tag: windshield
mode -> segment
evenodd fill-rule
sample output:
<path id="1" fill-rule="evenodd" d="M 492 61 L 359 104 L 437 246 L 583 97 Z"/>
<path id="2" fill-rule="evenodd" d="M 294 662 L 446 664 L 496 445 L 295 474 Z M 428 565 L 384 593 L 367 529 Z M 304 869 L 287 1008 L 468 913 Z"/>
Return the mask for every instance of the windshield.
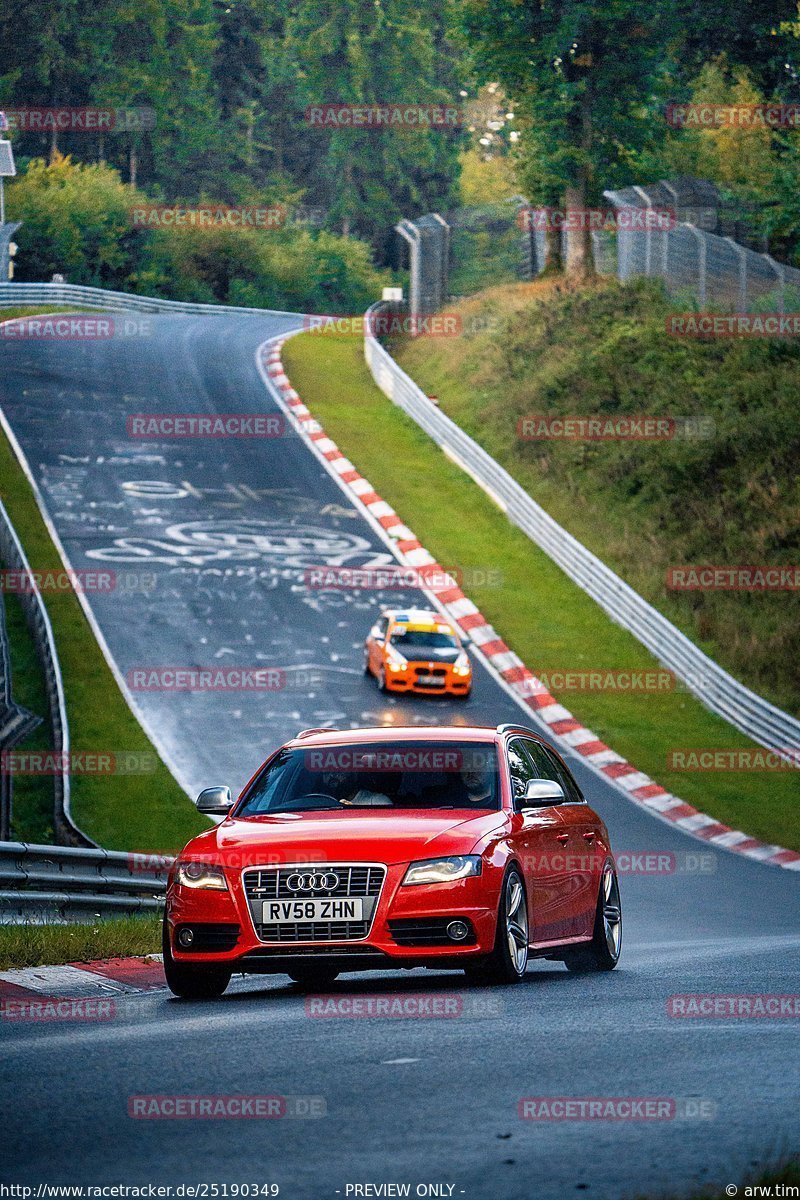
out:
<path id="1" fill-rule="evenodd" d="M 407 630 L 402 628 L 393 630 L 389 643 L 407 648 L 441 648 L 458 649 L 458 643 L 452 635 L 434 631 Z"/>
<path id="2" fill-rule="evenodd" d="M 246 793 L 236 816 L 317 811 L 410 810 L 497 810 L 500 806 L 496 751 L 493 743 L 467 742 L 406 742 L 284 749 L 263 769 Z"/>

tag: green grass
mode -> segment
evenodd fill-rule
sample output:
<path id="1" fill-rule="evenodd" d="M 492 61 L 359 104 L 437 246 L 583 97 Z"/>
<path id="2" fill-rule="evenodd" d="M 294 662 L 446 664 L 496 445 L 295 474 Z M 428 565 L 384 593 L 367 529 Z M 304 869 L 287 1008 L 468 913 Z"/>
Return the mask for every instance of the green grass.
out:
<path id="1" fill-rule="evenodd" d="M 85 962 L 108 958 L 140 955 L 161 952 L 160 917 L 154 915 L 114 918 L 89 924 L 44 925 L 31 924 L 0 927 L 0 970 L 80 962 Z"/>
<path id="2" fill-rule="evenodd" d="M 8 593 L 3 599 L 11 662 L 12 696 L 15 701 L 42 719 L 42 723 L 16 748 L 21 751 L 39 751 L 52 749 L 52 738 L 47 715 L 47 705 L 44 676 L 36 654 L 34 641 L 26 624 L 19 597 Z M 52 842 L 54 837 L 53 782 L 51 778 L 31 775 L 19 775 L 14 778 L 11 833 L 12 839 L 45 844 Z"/>
<path id="3" fill-rule="evenodd" d="M 53 313 L 70 312 L 77 312 L 82 310 L 74 306 L 62 306 L 55 305 L 51 306 L 36 306 L 0 307 L 0 323 L 4 321 L 22 317 Z"/>
<path id="4" fill-rule="evenodd" d="M 128 707 L 103 656 L 76 596 L 67 591 L 45 593 L 44 599 L 52 623 L 64 680 L 72 750 L 112 752 L 151 752 L 157 768 L 151 773 L 136 775 L 101 775 L 75 774 L 72 779 L 72 815 L 81 828 L 107 849 L 174 851 L 207 826 L 168 769 L 159 759 L 148 737 Z M 0 435 L 0 493 L 34 571 L 62 570 L 61 559 L 45 527 L 29 485 L 5 436 Z M 24 704 L 27 686 L 18 670 L 14 684 L 15 694 Z M 40 713 L 39 702 L 32 699 L 30 706 Z M 21 806 L 18 812 L 20 823 L 26 819 Z M 24 648 L 18 646 L 15 653 L 24 657 Z M 31 809 L 31 821 L 37 820 Z"/>
<path id="5" fill-rule="evenodd" d="M 534 671 L 609 669 L 654 670 L 656 663 L 633 637 L 617 626 L 520 531 L 516 529 L 479 488 L 440 452 L 436 445 L 376 388 L 364 364 L 362 343 L 356 338 L 325 338 L 303 335 L 291 339 L 284 348 L 284 360 L 291 382 L 338 445 L 444 566 L 499 573 L 501 583 L 467 586 L 467 592 L 507 642 Z M 684 692 L 623 694 L 604 691 L 565 692 L 561 697 L 568 708 L 608 744 L 671 791 L 728 824 L 762 839 L 800 849 L 800 810 L 796 772 L 734 774 L 682 772 L 667 768 L 667 754 L 675 748 L 741 748 L 753 745 Z"/>
<path id="6" fill-rule="evenodd" d="M 476 326 L 478 332 L 455 338 L 423 337 L 396 347 L 399 362 L 428 394 L 438 395 L 443 410 L 485 447 L 550 514 L 732 674 L 775 703 L 800 717 L 800 592 L 676 592 L 665 587 L 668 568 L 685 564 L 800 564 L 800 421 L 800 346 L 795 339 L 700 339 L 668 336 L 664 328 L 668 314 L 691 306 L 682 301 L 669 302 L 652 280 L 623 285 L 611 280 L 580 288 L 552 281 L 492 289 L 460 305 L 466 331 Z M 713 437 L 653 442 L 546 442 L 519 439 L 516 425 L 522 416 L 645 414 L 706 418 L 714 425 Z"/>

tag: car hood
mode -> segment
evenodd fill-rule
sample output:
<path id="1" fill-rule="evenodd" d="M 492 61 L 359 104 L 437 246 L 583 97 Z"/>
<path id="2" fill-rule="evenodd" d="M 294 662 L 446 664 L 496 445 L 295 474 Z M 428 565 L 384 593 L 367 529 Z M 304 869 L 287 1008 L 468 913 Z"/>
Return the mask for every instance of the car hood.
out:
<path id="1" fill-rule="evenodd" d="M 463 652 L 457 648 L 411 647 L 399 646 L 395 648 L 410 662 L 415 664 L 431 662 L 448 663 L 453 664 Z"/>
<path id="2" fill-rule="evenodd" d="M 182 853 L 181 858 L 208 857 L 234 869 L 254 865 L 322 861 L 354 861 L 400 863 L 414 859 L 469 853 L 480 841 L 505 824 L 506 816 L 502 811 L 482 812 L 476 815 L 460 810 L 431 812 L 407 811 L 401 813 L 372 809 L 367 813 L 322 812 L 303 814 L 282 814 L 227 820 L 193 840 Z"/>

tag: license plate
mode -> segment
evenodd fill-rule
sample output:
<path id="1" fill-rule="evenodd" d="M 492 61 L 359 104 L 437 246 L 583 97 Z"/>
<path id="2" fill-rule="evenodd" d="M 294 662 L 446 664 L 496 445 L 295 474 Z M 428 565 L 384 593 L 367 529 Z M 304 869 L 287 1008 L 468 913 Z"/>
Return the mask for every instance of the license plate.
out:
<path id="1" fill-rule="evenodd" d="M 445 682 L 444 677 L 431 674 L 422 674 L 418 676 L 418 682 L 436 686 L 444 686 Z"/>
<path id="2" fill-rule="evenodd" d="M 263 901 L 262 921 L 266 924 L 329 921 L 363 921 L 363 898 L 348 898 L 334 899 L 301 899 Z"/>

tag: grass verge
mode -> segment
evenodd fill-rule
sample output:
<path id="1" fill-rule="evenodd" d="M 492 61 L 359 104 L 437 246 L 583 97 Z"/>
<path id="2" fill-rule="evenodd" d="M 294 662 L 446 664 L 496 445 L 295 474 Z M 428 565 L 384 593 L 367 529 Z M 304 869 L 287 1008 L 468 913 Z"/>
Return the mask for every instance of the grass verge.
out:
<path id="1" fill-rule="evenodd" d="M 27 626 L 19 599 L 14 594 L 7 594 L 3 599 L 11 665 L 12 693 L 14 701 L 41 718 L 42 722 L 17 748 L 21 753 L 52 750 L 52 737 L 47 715 L 47 702 L 44 676 L 37 657 L 33 638 Z M 47 776 L 16 775 L 13 782 L 13 800 L 11 830 L 12 839 L 49 845 L 54 839 L 53 780 Z"/>
<path id="2" fill-rule="evenodd" d="M 0 927 L 0 970 L 92 961 L 107 958 L 133 956 L 161 952 L 161 918 L 155 915 L 118 918 L 83 924 L 47 925 L 30 924 Z"/>
<path id="3" fill-rule="evenodd" d="M 658 664 L 632 636 L 616 625 L 461 472 L 416 425 L 377 389 L 365 365 L 360 338 L 307 334 L 289 339 L 282 354 L 290 381 L 338 445 L 443 565 L 464 571 L 467 580 L 482 572 L 486 582 L 466 585 L 465 590 L 508 643 L 534 671 L 653 671 Z M 739 749 L 754 745 L 684 692 L 616 692 L 602 691 L 562 692 L 557 698 L 613 748 L 668 789 L 727 824 L 765 840 L 800 850 L 800 811 L 797 772 L 704 773 L 674 770 L 668 757 L 672 751 L 694 748 Z"/>
<path id="4" fill-rule="evenodd" d="M 800 557 L 800 424 L 800 345 L 793 338 L 702 338 L 668 335 L 666 322 L 683 303 L 668 299 L 654 280 L 623 284 L 611 279 L 580 286 L 553 279 L 490 289 L 455 307 L 463 322 L 463 336 L 407 339 L 394 351 L 405 370 L 559 522 L 724 667 L 774 703 L 800 716 L 800 591 L 677 590 L 666 582 L 669 569 L 689 565 L 766 565 L 796 568 Z M 531 417 L 628 417 L 644 414 L 693 421 L 688 434 L 647 441 L 640 438 L 599 440 L 533 439 L 520 422 Z"/>
<path id="5" fill-rule="evenodd" d="M 114 849 L 174 852 L 207 826 L 158 755 L 121 694 L 74 592 L 46 592 L 44 599 L 53 628 L 64 680 L 72 751 L 112 753 L 127 752 L 151 753 L 155 771 L 139 775 L 75 774 L 72 779 L 72 815 L 81 828 L 104 847 Z M 5 436 L 0 433 L 0 493 L 34 572 L 60 571 L 64 566 L 47 530 L 29 484 Z M 25 704 L 24 667 L 13 683 L 15 697 Z M 21 799 L 15 806 L 21 829 L 25 819 Z M 27 706 L 44 716 L 39 701 L 32 700 Z M 24 657 L 25 649 L 18 646 L 17 655 Z"/>

